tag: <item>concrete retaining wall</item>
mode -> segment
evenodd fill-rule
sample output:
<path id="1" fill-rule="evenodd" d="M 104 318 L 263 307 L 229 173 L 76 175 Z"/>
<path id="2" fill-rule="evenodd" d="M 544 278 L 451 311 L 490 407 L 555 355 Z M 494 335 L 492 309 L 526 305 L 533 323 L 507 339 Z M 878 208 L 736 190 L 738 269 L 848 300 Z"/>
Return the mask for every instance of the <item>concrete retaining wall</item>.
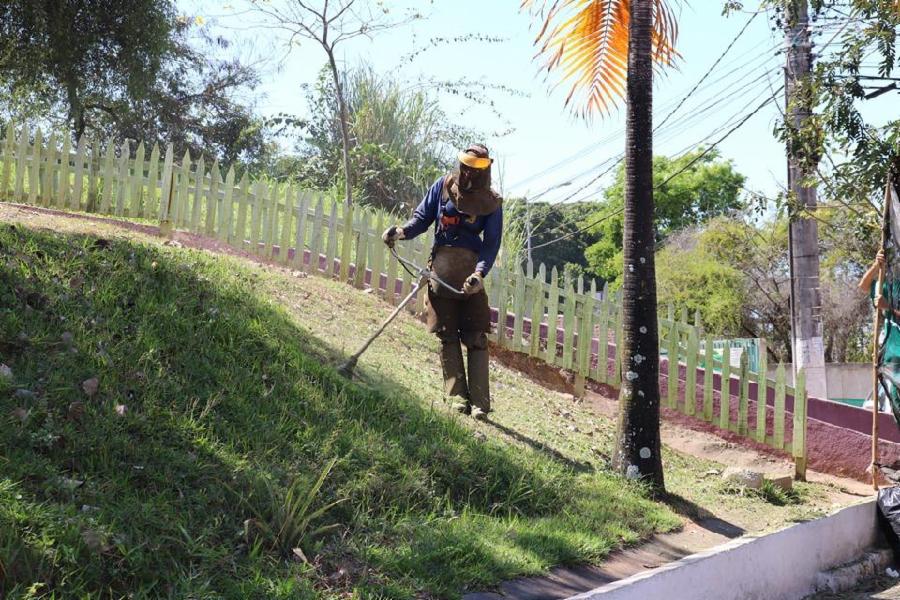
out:
<path id="1" fill-rule="evenodd" d="M 763 537 L 744 537 L 709 551 L 687 557 L 669 565 L 616 582 L 574 597 L 570 600 L 670 600 L 675 597 L 681 600 L 797 600 L 814 591 L 817 574 L 858 558 L 877 541 L 876 501 L 870 500 L 841 510 L 827 517 L 796 525 Z"/>

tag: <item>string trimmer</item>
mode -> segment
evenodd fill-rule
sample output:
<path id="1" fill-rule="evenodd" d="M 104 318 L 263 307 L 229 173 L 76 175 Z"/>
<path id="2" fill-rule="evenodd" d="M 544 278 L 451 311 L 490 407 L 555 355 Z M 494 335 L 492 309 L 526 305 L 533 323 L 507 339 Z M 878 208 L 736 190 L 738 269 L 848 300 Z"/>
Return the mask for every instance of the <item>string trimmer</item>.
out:
<path id="1" fill-rule="evenodd" d="M 426 284 L 427 280 L 431 279 L 452 292 L 461 296 L 466 294 L 462 291 L 457 289 L 445 282 L 427 268 L 420 267 L 398 255 L 396 251 L 392 246 L 391 251 L 394 256 L 407 272 L 415 278 L 416 283 L 410 292 L 383 323 L 366 341 L 359 350 L 338 368 L 338 373 L 348 379 L 352 379 L 356 365 L 360 357 L 367 349 L 375 339 L 377 339 L 386 328 L 415 296 L 420 289 Z M 386 285 L 391 286 L 394 282 L 388 281 Z M 373 273 L 373 278 L 380 275 Z"/>

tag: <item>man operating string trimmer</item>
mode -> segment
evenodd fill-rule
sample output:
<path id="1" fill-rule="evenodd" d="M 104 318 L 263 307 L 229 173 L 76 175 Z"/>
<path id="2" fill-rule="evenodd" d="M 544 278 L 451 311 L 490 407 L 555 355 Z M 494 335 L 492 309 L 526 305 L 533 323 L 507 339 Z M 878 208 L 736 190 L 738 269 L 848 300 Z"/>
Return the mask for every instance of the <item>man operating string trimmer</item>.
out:
<path id="1" fill-rule="evenodd" d="M 434 223 L 435 240 L 429 267 L 435 275 L 454 288 L 461 288 L 465 295 L 460 296 L 434 281 L 430 281 L 426 301 L 428 327 L 441 341 L 441 359 L 446 395 L 460 399 L 452 405 L 455 410 L 483 421 L 491 410 L 489 382 L 489 362 L 487 334 L 490 330 L 490 309 L 483 281 L 494 263 L 501 245 L 503 216 L 500 196 L 491 189 L 491 166 L 493 161 L 484 145 L 476 144 L 459 153 L 459 167 L 434 183 L 407 223 L 401 227 L 392 226 L 383 233 L 383 241 L 392 248 L 396 241 L 412 239 L 423 233 Z M 463 360 L 461 343 L 467 347 L 468 378 Z"/>

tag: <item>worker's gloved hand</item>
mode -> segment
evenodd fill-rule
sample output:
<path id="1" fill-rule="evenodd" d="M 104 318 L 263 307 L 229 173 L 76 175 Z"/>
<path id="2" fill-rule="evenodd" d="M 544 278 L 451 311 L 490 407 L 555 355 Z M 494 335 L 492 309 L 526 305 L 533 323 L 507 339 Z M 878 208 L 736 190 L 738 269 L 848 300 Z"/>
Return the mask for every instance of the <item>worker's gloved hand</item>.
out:
<path id="1" fill-rule="evenodd" d="M 467 295 L 472 295 L 484 290 L 483 278 L 482 274 L 478 272 L 475 272 L 467 278 L 463 286 L 463 292 Z"/>
<path id="2" fill-rule="evenodd" d="M 391 226 L 383 233 L 382 238 L 383 242 L 390 248 L 394 247 L 396 241 L 404 239 L 404 232 L 402 228 L 395 226 Z"/>

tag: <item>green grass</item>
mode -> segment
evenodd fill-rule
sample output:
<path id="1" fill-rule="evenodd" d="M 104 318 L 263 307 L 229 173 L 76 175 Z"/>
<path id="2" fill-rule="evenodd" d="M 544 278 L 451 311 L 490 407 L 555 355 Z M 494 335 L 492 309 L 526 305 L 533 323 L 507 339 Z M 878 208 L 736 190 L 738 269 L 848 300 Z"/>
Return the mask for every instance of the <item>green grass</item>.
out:
<path id="1" fill-rule="evenodd" d="M 399 343 L 367 354 L 360 369 L 369 385 L 347 384 L 331 367 L 344 345 L 354 346 L 371 322 L 384 318 L 371 298 L 362 298 L 352 325 L 340 323 L 342 310 L 324 293 L 361 296 L 347 287 L 317 280 L 303 301 L 285 286 L 288 302 L 270 302 L 273 286 L 288 279 L 227 259 L 113 237 L 107 244 L 89 236 L 0 224 L 0 360 L 12 369 L 12 379 L 0 379 L 0 595 L 7 597 L 170 597 L 175 598 L 450 597 L 518 575 L 538 573 L 556 564 L 598 560 L 615 548 L 680 523 L 673 511 L 604 469 L 602 461 L 562 461 L 557 454 L 578 453 L 581 442 L 559 443 L 555 454 L 493 432 L 474 436 L 469 425 L 432 406 L 434 370 L 416 368 L 411 352 L 432 343 L 425 333 L 407 324 L 387 336 Z M 507 372 L 496 381 L 501 408 L 514 378 Z M 81 383 L 96 376 L 98 393 L 87 397 Z M 526 420 L 506 423 L 537 436 Z M 338 314 L 337 324 L 321 318 L 322 310 Z"/>

